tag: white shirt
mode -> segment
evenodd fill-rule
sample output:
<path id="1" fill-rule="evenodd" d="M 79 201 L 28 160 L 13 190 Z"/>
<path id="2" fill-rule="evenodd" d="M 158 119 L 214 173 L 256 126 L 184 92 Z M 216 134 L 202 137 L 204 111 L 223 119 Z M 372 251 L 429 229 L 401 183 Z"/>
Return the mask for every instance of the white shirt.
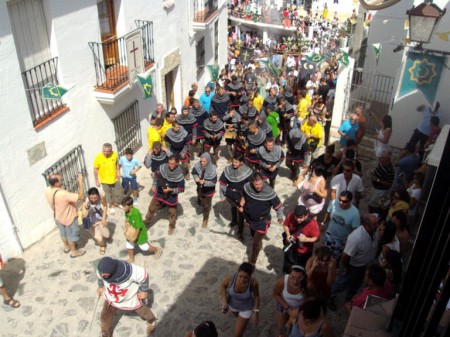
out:
<path id="1" fill-rule="evenodd" d="M 139 290 L 140 284 L 146 280 L 148 276 L 145 269 L 139 266 L 132 264 L 132 273 L 129 279 L 123 283 L 117 284 L 107 282 L 107 280 L 103 279 L 104 289 L 103 293 L 106 300 L 111 303 L 111 305 L 117 308 L 124 310 L 134 310 L 142 306 L 142 301 L 138 298 L 137 294 Z M 98 272 L 97 270 L 97 276 L 101 278 Z"/>
<path id="2" fill-rule="evenodd" d="M 364 192 L 364 187 L 361 178 L 357 175 L 353 173 L 350 181 L 348 185 L 343 173 L 342 173 L 335 176 L 331 181 L 330 185 L 332 190 L 336 190 L 336 199 L 340 198 L 340 193 L 344 191 L 350 191 L 353 195 L 353 203 L 355 203 L 356 192 Z"/>
<path id="3" fill-rule="evenodd" d="M 356 267 L 360 267 L 368 265 L 374 261 L 378 245 L 378 232 L 376 232 L 372 238 L 363 225 L 356 229 L 348 236 L 344 251 L 345 254 L 351 257 L 350 261 L 350 265 Z"/>

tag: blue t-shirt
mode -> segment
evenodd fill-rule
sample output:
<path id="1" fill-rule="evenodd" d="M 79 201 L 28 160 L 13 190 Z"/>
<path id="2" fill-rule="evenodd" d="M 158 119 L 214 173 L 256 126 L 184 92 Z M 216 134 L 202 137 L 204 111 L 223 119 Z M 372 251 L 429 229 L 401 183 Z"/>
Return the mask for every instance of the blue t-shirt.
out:
<path id="1" fill-rule="evenodd" d="M 211 105 L 211 101 L 214 95 L 214 92 L 210 92 L 209 96 L 204 93 L 200 96 L 200 98 L 199 102 L 203 107 L 206 111 L 208 113 L 209 113 Z"/>
<path id="2" fill-rule="evenodd" d="M 122 177 L 125 178 L 132 178 L 136 177 L 136 175 L 132 176 L 129 173 L 137 167 L 141 167 L 142 166 L 141 162 L 137 159 L 133 157 L 130 162 L 126 157 L 127 156 L 121 156 L 119 160 L 119 164 L 122 168 Z"/>
<path id="3" fill-rule="evenodd" d="M 330 220 L 329 225 L 327 231 L 331 236 L 333 238 L 343 241 L 345 241 L 350 233 L 361 225 L 360 220 L 360 214 L 358 209 L 353 205 L 348 209 L 344 209 L 340 207 L 338 197 L 329 204 L 327 212 L 331 213 L 330 214 Z"/>
<path id="4" fill-rule="evenodd" d="M 413 179 L 415 170 L 417 169 L 420 163 L 419 157 L 414 153 L 406 156 L 401 159 L 398 163 L 398 167 L 396 171 L 395 172 L 395 179 L 396 183 L 400 186 L 404 185 L 403 184 L 402 174 L 404 173 L 405 177 L 408 181 L 412 181 Z"/>
<path id="5" fill-rule="evenodd" d="M 356 140 L 356 136 L 357 132 L 359 126 L 357 121 L 352 125 L 349 119 L 347 119 L 347 120 L 343 122 L 338 131 L 345 133 L 350 139 L 355 140 Z M 343 136 L 341 136 L 340 140 L 340 144 L 345 147 L 347 144 L 347 139 Z"/>

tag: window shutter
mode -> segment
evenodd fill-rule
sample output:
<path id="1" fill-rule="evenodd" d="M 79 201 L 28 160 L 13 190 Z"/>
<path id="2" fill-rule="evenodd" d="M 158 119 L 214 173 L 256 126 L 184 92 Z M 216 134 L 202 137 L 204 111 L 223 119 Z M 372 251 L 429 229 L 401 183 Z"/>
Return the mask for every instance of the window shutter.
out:
<path id="1" fill-rule="evenodd" d="M 49 40 L 46 25 L 43 7 L 42 0 L 16 0 L 7 2 L 11 26 L 22 71 L 28 70 L 50 59 L 51 55 L 49 45 Z"/>

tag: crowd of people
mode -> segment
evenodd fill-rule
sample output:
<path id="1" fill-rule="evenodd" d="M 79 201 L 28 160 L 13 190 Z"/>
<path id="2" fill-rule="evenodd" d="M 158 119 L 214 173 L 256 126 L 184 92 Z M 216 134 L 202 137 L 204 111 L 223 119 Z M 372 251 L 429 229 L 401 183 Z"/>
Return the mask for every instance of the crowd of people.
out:
<path id="1" fill-rule="evenodd" d="M 133 149 L 126 149 L 120 158 L 108 142 L 93 161 L 95 186 L 84 192 L 82 176 L 78 180 L 78 194 L 65 191 L 62 175 L 52 174 L 45 194 L 59 229 L 64 252 L 74 259 L 87 253 L 76 245 L 80 237 L 80 225 L 90 232 L 99 247 L 99 254 L 106 255 L 109 234 L 106 214 L 115 214 L 117 206 L 124 210 L 124 245 L 128 252 L 128 262 L 104 256 L 97 266 L 98 294 L 105 297 L 101 318 L 102 337 L 112 336 L 112 321 L 115 310 L 134 311 L 147 322 L 147 334 L 156 330 L 156 318 L 143 301 L 149 289 L 149 278 L 145 269 L 134 264 L 135 249 L 150 252 L 158 260 L 162 253 L 161 247 L 150 244 L 147 231 L 154 223 L 154 214 L 168 209 L 168 236 L 176 233 L 177 207 L 188 180 L 195 181 L 198 205 L 202 208 L 202 227 L 208 229 L 213 198 L 218 184 L 220 201 L 229 204 L 232 219 L 229 226 L 236 229 L 236 237 L 243 242 L 245 225 L 249 227 L 252 240 L 248 262 L 243 263 L 235 273 L 226 277 L 219 287 L 222 313 L 231 312 L 236 318 L 233 337 L 243 336 L 249 319 L 257 326 L 260 304 L 259 288 L 271 285 L 261 284 L 253 276 L 264 237 L 272 223 L 271 210 L 275 210 L 277 222 L 283 226 L 283 274 L 273 286 L 276 336 L 334 336 L 326 317 L 326 309 L 337 310 L 335 298 L 345 292 L 345 304 L 340 309 L 363 308 L 372 295 L 390 300 L 401 288 L 403 264 L 408 260 L 409 232 L 415 218 L 424 180 L 424 170 L 420 166 L 421 160 L 439 132 L 439 107 L 418 107 L 424 118 L 401 153 L 401 159 L 394 163 L 388 143 L 393 131 L 392 119 L 386 115 L 379 123 L 374 156 L 378 162 L 370 174 L 370 181 L 362 181 L 362 166 L 358 158 L 358 146 L 366 135 L 366 117 L 362 107 L 358 105 L 338 130 L 341 139 L 334 143 L 329 136 L 338 69 L 335 59 L 326 60 L 327 67 L 318 67 L 308 74 L 301 73 L 301 56 L 290 55 L 280 60 L 278 77 L 258 61 L 259 56 L 256 52 L 250 60 L 240 61 L 231 31 L 230 59 L 217 80 L 208 84 L 200 95 L 197 84 L 193 84 L 179 112 L 174 106 L 169 111 L 160 103 L 149 116 L 148 153 L 142 162 L 134 157 Z M 289 169 L 292 185 L 297 187 L 298 203 L 293 209 L 285 209 L 275 189 L 282 164 Z M 153 179 L 150 191 L 152 198 L 144 215 L 140 212 L 137 173 L 143 166 L 148 169 Z M 185 336 L 218 336 L 214 322 L 206 321 Z M 371 183 L 371 195 L 367 197 L 368 214 L 360 211 L 364 187 Z M 6 304 L 16 308 L 21 304 L 8 295 L 0 279 L 0 291 Z M 228 162 L 222 172 L 217 171 L 220 160 Z M 78 200 L 83 206 L 76 208 Z"/>

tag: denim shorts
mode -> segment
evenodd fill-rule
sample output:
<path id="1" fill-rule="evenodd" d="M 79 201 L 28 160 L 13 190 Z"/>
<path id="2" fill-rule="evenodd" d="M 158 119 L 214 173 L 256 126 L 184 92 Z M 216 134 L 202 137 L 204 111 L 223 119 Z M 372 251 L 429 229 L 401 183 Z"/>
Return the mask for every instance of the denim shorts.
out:
<path id="1" fill-rule="evenodd" d="M 58 228 L 59 228 L 61 238 L 66 238 L 66 239 L 71 242 L 75 242 L 79 241 L 80 237 L 80 228 L 78 224 L 78 219 L 74 218 L 73 222 L 68 226 L 65 226 L 61 224 L 57 223 Z"/>
<path id="2" fill-rule="evenodd" d="M 129 189 L 129 185 L 131 185 L 131 189 L 133 190 L 137 190 L 138 188 L 137 179 L 136 177 L 130 178 L 122 177 L 122 186 L 124 190 L 128 190 Z"/>

